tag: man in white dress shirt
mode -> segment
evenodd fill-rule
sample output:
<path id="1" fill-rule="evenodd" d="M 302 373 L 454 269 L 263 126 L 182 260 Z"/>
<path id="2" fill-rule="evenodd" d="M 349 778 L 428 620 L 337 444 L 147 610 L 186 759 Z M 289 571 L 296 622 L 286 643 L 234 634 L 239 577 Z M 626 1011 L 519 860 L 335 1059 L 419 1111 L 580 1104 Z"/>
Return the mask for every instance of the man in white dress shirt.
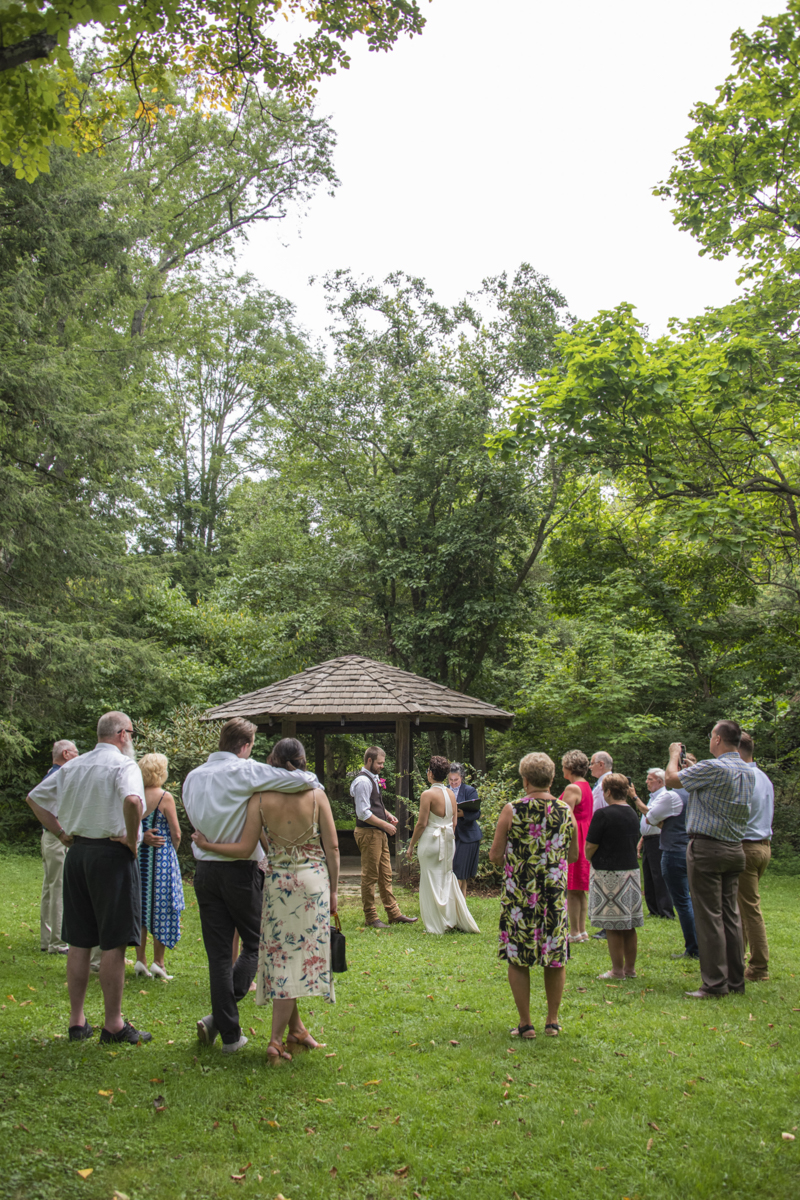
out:
<path id="1" fill-rule="evenodd" d="M 151 1034 L 138 1031 L 125 1021 L 121 1012 L 126 947 L 139 944 L 141 937 L 141 884 L 137 857 L 141 820 L 145 808 L 144 785 L 135 757 L 131 719 L 122 712 L 109 712 L 100 718 L 97 728 L 98 745 L 91 751 L 72 760 L 32 789 L 27 801 L 41 823 L 68 848 L 63 875 L 63 939 L 68 942 L 67 979 L 71 1010 L 69 1030 L 70 1040 L 84 1040 L 94 1033 L 83 1011 L 93 947 L 99 945 L 101 952 L 99 976 L 104 999 L 105 1017 L 100 1043 L 151 1041 Z"/>
<path id="2" fill-rule="evenodd" d="M 220 1034 L 224 1053 L 234 1053 L 247 1044 L 240 1027 L 238 1005 L 250 988 L 257 969 L 261 921 L 263 874 L 258 865 L 265 853 L 259 842 L 250 860 L 230 859 L 192 845 L 196 861 L 195 890 L 208 962 L 212 1013 L 196 1022 L 199 1042 L 210 1046 Z M 190 772 L 183 785 L 182 800 L 190 822 L 211 842 L 237 842 L 244 826 L 248 802 L 252 795 L 263 790 L 293 793 L 321 787 L 314 773 L 274 767 L 251 758 L 257 727 L 243 718 L 233 718 L 221 727 L 218 751 L 210 754 L 206 763 Z M 236 963 L 232 965 L 232 947 L 237 930 L 242 944 Z"/>
<path id="3" fill-rule="evenodd" d="M 667 919 L 674 919 L 674 915 L 671 895 L 661 870 L 660 832 L 656 825 L 648 822 L 649 806 L 641 801 L 637 796 L 635 801 L 637 809 L 641 815 L 640 828 L 642 835 L 638 847 L 638 851 L 642 858 L 642 870 L 646 903 L 651 916 Z M 651 767 L 645 779 L 651 799 L 665 790 L 663 769 Z"/>
<path id="4" fill-rule="evenodd" d="M 416 922 L 417 918 L 403 916 L 392 890 L 392 869 L 388 838 L 396 836 L 398 818 L 386 809 L 381 796 L 381 772 L 384 768 L 386 755 L 382 747 L 372 746 L 365 751 L 363 768 L 354 777 L 350 789 L 356 812 L 356 826 L 354 834 L 361 858 L 361 894 L 366 926 L 384 930 L 388 926 L 378 918 L 375 902 L 375 889 L 376 883 L 390 924 Z"/>
<path id="5" fill-rule="evenodd" d="M 594 753 L 590 761 L 590 769 L 592 776 L 598 781 L 592 789 L 593 801 L 593 813 L 607 806 L 603 789 L 603 779 L 613 771 L 613 759 L 609 753 L 602 750 Z M 603 929 L 591 936 L 596 940 L 606 940 L 606 930 Z"/>
<path id="6" fill-rule="evenodd" d="M 774 788 L 769 778 L 754 761 L 754 744 L 751 736 L 743 731 L 739 745 L 739 754 L 744 761 L 753 765 L 755 783 L 750 808 L 750 816 L 742 843 L 746 865 L 739 877 L 738 892 L 738 903 L 743 926 L 745 952 L 750 946 L 750 957 L 743 975 L 747 981 L 756 982 L 768 980 L 769 949 L 764 921 L 760 906 L 759 882 L 771 859 L 772 822 L 774 811 Z"/>

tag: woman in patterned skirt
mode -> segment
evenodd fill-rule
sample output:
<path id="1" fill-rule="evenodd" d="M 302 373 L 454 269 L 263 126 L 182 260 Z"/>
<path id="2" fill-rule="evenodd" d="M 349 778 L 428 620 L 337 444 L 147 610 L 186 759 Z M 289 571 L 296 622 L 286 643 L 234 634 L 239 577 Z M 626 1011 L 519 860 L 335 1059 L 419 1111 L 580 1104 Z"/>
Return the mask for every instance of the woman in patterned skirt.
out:
<path id="1" fill-rule="evenodd" d="M 238 843 L 210 843 L 197 831 L 192 839 L 204 850 L 234 858 L 249 858 L 263 830 L 267 861 L 265 874 L 257 982 L 256 1004 L 272 1004 L 272 1031 L 267 1053 L 270 1058 L 292 1060 L 282 1041 L 288 1026 L 287 1044 L 314 1049 L 320 1047 L 300 1018 L 297 1002 L 300 997 L 320 996 L 333 1004 L 335 997 L 330 950 L 330 918 L 337 910 L 339 862 L 338 838 L 329 802 L 323 791 L 312 789 L 297 794 L 256 793 L 249 802 L 245 825 Z M 306 770 L 306 756 L 302 744 L 295 738 L 280 739 L 267 760 L 270 765 L 295 770 Z"/>
<path id="2" fill-rule="evenodd" d="M 508 980 L 520 1019 L 510 1035 L 530 1039 L 536 1036 L 530 1017 L 530 966 L 543 966 L 548 1013 L 544 1034 L 557 1037 L 561 1030 L 558 1017 L 565 981 L 565 964 L 569 955 L 566 893 L 568 864 L 576 860 L 578 851 L 577 831 L 570 807 L 549 793 L 556 767 L 547 754 L 531 752 L 518 764 L 525 791 L 524 797 L 504 807 L 499 818 L 489 856 L 492 863 L 503 867 L 504 879 L 501 903 L 499 956 L 508 963 Z"/>
<path id="3" fill-rule="evenodd" d="M 637 934 L 635 928 L 644 924 L 642 903 L 641 880 L 637 851 L 639 835 L 639 820 L 627 801 L 634 794 L 626 775 L 611 773 L 603 777 L 603 789 L 607 806 L 594 813 L 586 836 L 585 853 L 592 867 L 589 896 L 589 918 L 592 924 L 606 930 L 611 969 L 597 977 L 602 980 L 636 977 Z"/>
<path id="4" fill-rule="evenodd" d="M 181 840 L 181 832 L 173 796 L 163 788 L 168 776 L 168 760 L 164 755 L 153 753 L 144 756 L 139 763 L 145 787 L 146 810 L 142 824 L 143 838 L 139 854 L 142 894 L 142 939 L 137 951 L 136 974 L 170 980 L 174 977 L 167 973 L 165 965 L 165 948 L 174 948 L 180 937 L 180 914 L 185 907 L 181 876 L 176 852 Z M 146 947 L 148 930 L 153 936 L 153 963 L 148 971 L 146 957 Z"/>

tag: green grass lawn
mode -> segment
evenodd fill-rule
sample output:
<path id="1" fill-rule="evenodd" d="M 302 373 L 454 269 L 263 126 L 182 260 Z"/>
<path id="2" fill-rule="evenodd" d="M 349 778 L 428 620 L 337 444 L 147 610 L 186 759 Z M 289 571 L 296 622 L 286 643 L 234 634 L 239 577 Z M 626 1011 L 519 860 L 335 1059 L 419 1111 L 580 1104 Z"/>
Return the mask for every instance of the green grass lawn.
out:
<path id="1" fill-rule="evenodd" d="M 683 1000 L 684 988 L 697 986 L 698 973 L 669 959 L 681 946 L 678 924 L 648 919 L 640 939 L 640 978 L 615 986 L 594 978 L 609 965 L 601 942 L 579 946 L 569 968 L 561 1039 L 544 1039 L 541 975 L 533 974 L 537 1040 L 521 1044 L 507 1035 L 515 1019 L 503 968 L 496 958 L 497 900 L 471 900 L 482 934 L 428 937 L 420 926 L 364 933 L 354 901 L 343 910 L 350 971 L 337 979 L 337 1005 L 305 1004 L 303 1015 L 328 1048 L 273 1068 L 265 1060 L 269 1013 L 247 999 L 242 1006 L 242 1026 L 256 1031 L 245 1051 L 229 1059 L 196 1043 L 195 1020 L 209 1010 L 207 971 L 191 887 L 182 942 L 168 960 L 175 982 L 143 981 L 128 971 L 124 1015 L 154 1035 L 149 1046 L 106 1048 L 68 1042 L 65 960 L 38 952 L 39 860 L 5 855 L 0 910 L 0 1084 L 4 1198 L 112 1200 L 117 1191 L 133 1200 L 224 1197 L 349 1198 L 559 1198 L 796 1198 L 800 1195 L 800 879 L 767 875 L 763 889 L 772 956 L 770 983 L 748 986 L 746 996 L 702 1003 Z M 102 1024 L 99 982 L 91 978 L 87 1007 L 90 1022 Z M 416 896 L 401 899 L 405 912 L 416 912 Z"/>

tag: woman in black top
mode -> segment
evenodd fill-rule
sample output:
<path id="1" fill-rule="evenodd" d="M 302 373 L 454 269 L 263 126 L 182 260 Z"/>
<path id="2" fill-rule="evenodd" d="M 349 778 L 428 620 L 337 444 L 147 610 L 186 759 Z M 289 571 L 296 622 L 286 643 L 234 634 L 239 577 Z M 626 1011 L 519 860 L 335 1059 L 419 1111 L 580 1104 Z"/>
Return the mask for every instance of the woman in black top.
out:
<path id="1" fill-rule="evenodd" d="M 605 776 L 602 787 L 608 806 L 594 813 L 586 836 L 585 853 L 592 866 L 589 896 L 589 918 L 592 924 L 606 930 L 612 969 L 597 977 L 603 979 L 636 977 L 637 928 L 644 924 L 640 873 L 637 852 L 640 829 L 638 817 L 627 803 L 631 788 L 625 775 L 611 773 Z"/>

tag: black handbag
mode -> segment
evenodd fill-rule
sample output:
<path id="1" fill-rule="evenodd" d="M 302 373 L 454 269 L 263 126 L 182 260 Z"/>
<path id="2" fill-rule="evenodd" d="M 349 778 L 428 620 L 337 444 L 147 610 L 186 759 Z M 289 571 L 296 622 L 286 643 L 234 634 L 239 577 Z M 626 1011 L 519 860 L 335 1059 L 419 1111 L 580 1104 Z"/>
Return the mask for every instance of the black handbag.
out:
<path id="1" fill-rule="evenodd" d="M 346 959 L 346 939 L 341 929 L 341 923 L 338 913 L 333 913 L 332 918 L 334 923 L 331 927 L 330 934 L 331 956 L 331 969 L 333 973 L 342 973 L 348 970 Z"/>

